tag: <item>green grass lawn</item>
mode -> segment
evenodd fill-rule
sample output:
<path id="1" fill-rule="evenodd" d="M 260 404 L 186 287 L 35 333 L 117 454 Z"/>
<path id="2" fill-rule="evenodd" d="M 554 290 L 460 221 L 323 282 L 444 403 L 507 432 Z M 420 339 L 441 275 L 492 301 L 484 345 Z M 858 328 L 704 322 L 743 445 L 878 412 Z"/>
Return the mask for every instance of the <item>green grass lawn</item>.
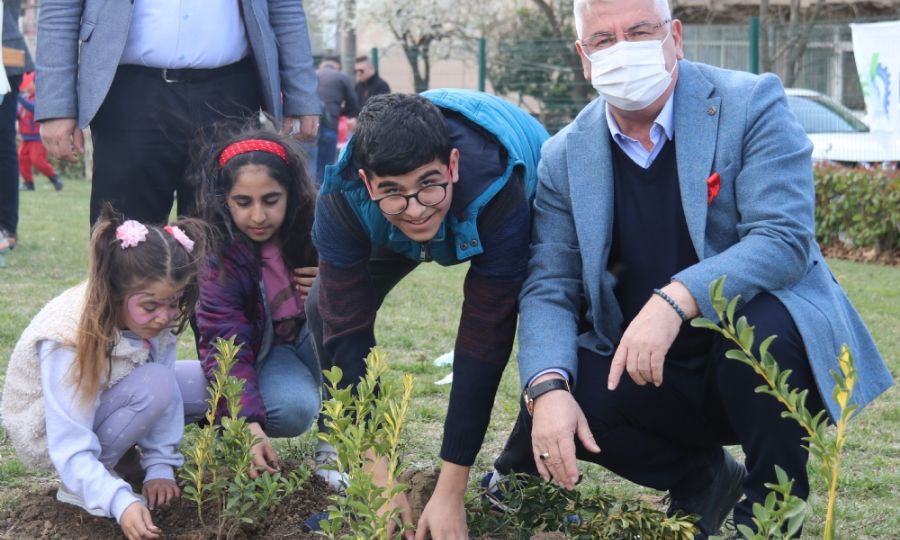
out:
<path id="1" fill-rule="evenodd" d="M 466 267 L 442 269 L 434 265 L 422 265 L 389 296 L 379 314 L 377 330 L 380 345 L 391 355 L 392 369 L 416 375 L 416 390 L 404 444 L 407 465 L 419 468 L 436 467 L 449 388 L 433 384 L 450 371 L 431 364 L 433 358 L 452 349 L 461 305 L 461 285 Z M 9 268 L 0 269 L 0 368 L 3 373 L 17 338 L 32 316 L 52 297 L 85 277 L 87 265 L 89 183 L 67 179 L 65 189 L 57 194 L 48 183 L 37 181 L 37 192 L 22 193 L 19 245 L 9 258 Z M 838 514 L 838 539 L 898 538 L 900 532 L 900 392 L 894 387 L 852 422 L 843 462 Z M 860 310 L 896 376 L 900 369 L 900 269 L 841 261 L 830 261 L 832 269 Z M 496 403 L 491 427 L 474 470 L 486 471 L 501 447 L 518 409 L 518 374 L 513 361 L 506 371 Z M 0 443 L 0 508 L 8 507 L 23 487 L 53 481 L 49 477 L 30 472 L 17 461 L 8 443 Z M 635 486 L 595 466 L 585 465 L 587 483 L 601 485 L 610 494 L 632 497 L 657 497 L 661 494 Z M 820 534 L 824 510 L 825 480 L 814 472 L 810 515 L 804 537 L 815 538 Z M 306 456 L 311 447 L 310 435 L 281 443 L 282 452 Z M 183 336 L 179 355 L 187 359 L 194 354 L 191 336 Z"/>

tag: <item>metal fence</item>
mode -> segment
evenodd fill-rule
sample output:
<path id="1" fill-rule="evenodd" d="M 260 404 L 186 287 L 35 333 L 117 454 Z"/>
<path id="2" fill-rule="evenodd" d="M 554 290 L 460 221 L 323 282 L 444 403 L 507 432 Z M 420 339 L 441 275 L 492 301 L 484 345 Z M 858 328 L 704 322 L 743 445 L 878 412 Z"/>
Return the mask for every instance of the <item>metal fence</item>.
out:
<path id="1" fill-rule="evenodd" d="M 494 91 L 519 102 L 532 111 L 553 133 L 565 125 L 596 95 L 589 82 L 584 80 L 580 64 L 570 41 L 545 40 L 537 41 L 489 41 L 487 49 L 487 74 Z M 798 68 L 790 86 L 817 91 L 854 110 L 861 111 L 865 107 L 854 60 L 849 21 L 818 22 L 811 30 L 805 51 L 797 63 Z M 684 49 L 686 59 L 736 70 L 749 70 L 751 39 L 748 25 L 691 25 L 684 25 Z M 774 60 L 772 71 L 786 81 L 790 81 L 788 56 L 784 51 L 787 43 L 793 38 L 787 26 L 772 25 L 769 29 L 769 49 Z"/>
<path id="2" fill-rule="evenodd" d="M 828 95 L 851 109 L 864 109 L 864 103 L 854 59 L 849 22 L 829 22 L 818 24 L 811 29 L 807 47 L 799 62 L 799 71 L 792 83 L 788 73 L 790 69 L 785 48 L 794 37 L 786 25 L 773 25 L 769 31 L 769 49 L 774 59 L 773 72 L 777 74 L 790 86 L 809 89 Z M 685 56 L 689 59 L 731 69 L 750 70 L 750 33 L 747 27 L 728 25 L 686 25 L 684 29 L 684 40 Z"/>

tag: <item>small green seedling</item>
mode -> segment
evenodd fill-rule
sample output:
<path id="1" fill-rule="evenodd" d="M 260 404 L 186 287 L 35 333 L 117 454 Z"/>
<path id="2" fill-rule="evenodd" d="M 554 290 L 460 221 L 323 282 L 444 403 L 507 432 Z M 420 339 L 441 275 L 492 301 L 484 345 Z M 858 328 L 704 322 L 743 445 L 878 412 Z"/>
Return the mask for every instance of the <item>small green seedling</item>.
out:
<path id="1" fill-rule="evenodd" d="M 820 470 L 829 483 L 827 508 L 823 533 L 824 540 L 834 540 L 835 511 L 841 454 L 846 440 L 846 426 L 858 407 L 850 401 L 857 377 L 851 353 L 846 345 L 842 346 L 838 359 L 839 373 L 831 371 L 835 384 L 833 395 L 841 410 L 834 436 L 828 434 L 828 417 L 824 410 L 814 415 L 806 407 L 807 390 L 790 389 L 787 381 L 792 371 L 779 369 L 776 359 L 767 351 L 776 336 L 769 336 L 759 345 L 759 357 L 753 354 L 754 330 L 742 316 L 735 323 L 734 316 L 740 300 L 739 295 L 730 300 L 724 295 L 725 275 L 710 283 L 710 297 L 720 324 L 704 318 L 693 319 L 692 326 L 713 330 L 738 346 L 726 352 L 726 357 L 743 363 L 763 378 L 764 384 L 756 388 L 756 392 L 769 394 L 784 405 L 783 417 L 794 419 L 806 432 L 807 450 L 819 464 Z M 739 527 L 739 532 L 749 539 L 789 538 L 801 528 L 807 505 L 800 499 L 790 494 L 791 482 L 782 469 L 776 469 L 778 484 L 766 485 L 773 491 L 763 505 L 755 504 L 753 510 L 755 524 L 759 532 L 755 533 L 746 526 Z"/>
<path id="2" fill-rule="evenodd" d="M 338 453 L 334 468 L 347 474 L 349 481 L 344 493 L 331 495 L 332 504 L 328 507 L 328 520 L 323 522 L 321 533 L 329 538 L 342 540 L 365 539 L 388 540 L 387 523 L 394 522 L 397 526 L 394 538 L 401 537 L 405 529 L 399 519 L 399 508 L 386 509 L 387 503 L 407 488 L 396 480 L 403 471 L 399 454 L 400 439 L 412 396 L 414 378 L 406 373 L 400 381 L 384 377 L 387 371 L 386 355 L 374 347 L 366 359 L 367 372 L 354 389 L 338 387 L 344 373 L 337 367 L 324 371 L 326 385 L 332 398 L 324 403 L 327 430 L 319 433 L 319 438 L 333 446 Z M 387 476 L 384 482 L 376 482 L 372 472 L 374 459 L 387 460 Z"/>
<path id="3" fill-rule="evenodd" d="M 244 381 L 228 375 L 236 360 L 236 355 L 241 345 L 235 345 L 233 337 L 227 340 L 218 338 L 215 344 L 217 364 L 212 383 L 208 389 L 210 397 L 205 426 L 201 428 L 195 446 L 185 452 L 185 464 L 178 475 L 185 484 L 183 491 L 184 497 L 196 504 L 198 517 L 204 526 L 204 507 L 212 503 L 215 509 L 217 539 L 229 538 L 241 524 L 252 524 L 267 513 L 268 509 L 290 494 L 298 491 L 311 474 L 309 468 L 302 468 L 285 475 L 264 473 L 253 479 L 248 475 L 252 466 L 251 449 L 258 441 L 251 433 L 244 418 L 238 417 Z M 227 412 L 216 424 L 216 411 L 223 402 Z"/>

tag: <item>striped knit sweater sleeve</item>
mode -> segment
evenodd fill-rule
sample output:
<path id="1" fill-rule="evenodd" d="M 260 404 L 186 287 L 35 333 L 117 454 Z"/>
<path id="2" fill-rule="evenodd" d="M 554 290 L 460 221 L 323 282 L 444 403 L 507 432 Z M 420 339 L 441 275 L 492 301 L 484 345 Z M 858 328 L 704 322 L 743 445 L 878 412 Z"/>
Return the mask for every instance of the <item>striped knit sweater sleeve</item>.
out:
<path id="1" fill-rule="evenodd" d="M 464 285 L 464 300 L 454 352 L 454 377 L 444 428 L 441 459 L 467 467 L 474 462 L 487 430 L 498 386 L 512 349 L 516 329 L 518 309 L 517 298 L 526 274 L 530 236 L 530 208 L 520 189 L 503 189 L 479 219 L 479 230 L 484 252 L 472 260 Z"/>

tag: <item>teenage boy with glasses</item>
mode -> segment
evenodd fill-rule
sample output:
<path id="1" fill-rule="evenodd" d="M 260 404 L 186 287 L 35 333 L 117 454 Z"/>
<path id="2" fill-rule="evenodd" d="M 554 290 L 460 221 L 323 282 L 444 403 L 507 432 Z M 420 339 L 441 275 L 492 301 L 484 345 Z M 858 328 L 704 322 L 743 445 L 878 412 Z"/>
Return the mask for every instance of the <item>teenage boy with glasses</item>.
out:
<path id="1" fill-rule="evenodd" d="M 418 95 L 389 94 L 372 97 L 359 115 L 357 129 L 335 166 L 328 167 L 317 205 L 313 236 L 320 256 L 319 275 L 305 305 L 317 353 L 324 369 L 337 364 L 344 372 L 344 384 L 353 385 L 365 372 L 364 358 L 375 343 L 374 326 L 377 311 L 389 290 L 420 263 L 433 261 L 444 266 L 470 262 L 463 289 L 464 299 L 454 353 L 454 375 L 440 455 L 443 463 L 436 490 L 419 523 L 419 538 L 430 530 L 434 538 L 466 536 L 463 498 L 469 471 L 485 435 L 497 387 L 512 348 L 517 320 L 517 297 L 526 274 L 530 236 L 530 205 L 535 189 L 540 148 L 548 133 L 529 114 L 494 96 L 465 90 L 437 90 Z M 411 521 L 405 495 L 393 501 L 405 509 L 404 522 Z"/>

